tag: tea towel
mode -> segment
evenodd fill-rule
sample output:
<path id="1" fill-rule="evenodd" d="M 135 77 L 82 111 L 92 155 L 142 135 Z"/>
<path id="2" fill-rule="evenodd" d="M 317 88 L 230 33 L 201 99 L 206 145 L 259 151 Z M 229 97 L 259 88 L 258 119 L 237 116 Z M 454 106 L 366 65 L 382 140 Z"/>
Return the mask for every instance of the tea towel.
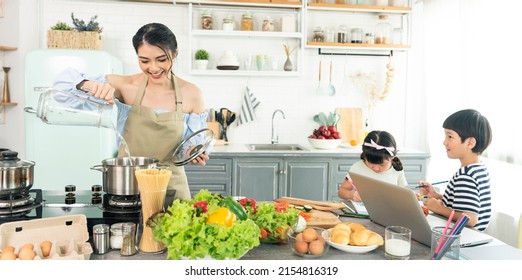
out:
<path id="1" fill-rule="evenodd" d="M 239 114 L 237 125 L 237 126 L 251 122 L 255 120 L 256 118 L 255 112 L 255 108 L 260 104 L 260 102 L 254 95 L 247 86 L 246 91 L 243 97 L 242 101 L 241 110 Z"/>

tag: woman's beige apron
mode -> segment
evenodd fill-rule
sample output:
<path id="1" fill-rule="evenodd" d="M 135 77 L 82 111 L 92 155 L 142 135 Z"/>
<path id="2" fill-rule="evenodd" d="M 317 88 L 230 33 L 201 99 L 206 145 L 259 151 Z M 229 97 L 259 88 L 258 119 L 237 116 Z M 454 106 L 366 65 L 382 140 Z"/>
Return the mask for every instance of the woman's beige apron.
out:
<path id="1" fill-rule="evenodd" d="M 167 189 L 176 189 L 175 198 L 184 199 L 191 199 L 187 178 L 183 166 L 179 167 L 174 165 L 171 159 L 174 149 L 181 143 L 184 131 L 184 124 L 182 110 L 182 99 L 178 84 L 174 75 L 172 75 L 173 85 L 176 96 L 176 109 L 175 111 L 156 114 L 153 109 L 141 106 L 141 104 L 149 77 L 146 77 L 140 86 L 127 119 L 124 134 L 124 138 L 128 146 L 131 156 L 152 157 L 158 159 L 162 165 L 167 165 L 172 172 L 172 176 Z M 122 156 L 126 155 L 124 147 L 120 146 L 118 156 Z"/>

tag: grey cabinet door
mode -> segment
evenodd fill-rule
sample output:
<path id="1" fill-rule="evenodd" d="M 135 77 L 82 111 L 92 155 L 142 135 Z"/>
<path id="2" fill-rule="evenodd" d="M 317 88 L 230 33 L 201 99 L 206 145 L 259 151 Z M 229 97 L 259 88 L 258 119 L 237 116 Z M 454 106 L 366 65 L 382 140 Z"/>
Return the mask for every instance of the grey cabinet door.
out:
<path id="1" fill-rule="evenodd" d="M 225 196 L 228 196 L 232 194 L 232 159 L 225 159 L 213 158 L 208 161 L 207 162 L 206 166 L 194 165 L 191 164 L 185 165 L 185 170 L 188 180 L 190 191 L 192 195 L 196 194 L 202 189 L 207 189 L 214 193 L 220 193 Z"/>
<path id="2" fill-rule="evenodd" d="M 281 175 L 283 163 L 282 159 L 272 158 L 264 158 L 262 159 L 242 159 L 237 161 L 234 165 L 234 194 L 240 196 L 252 197 L 260 201 L 271 201 L 275 198 L 279 197 L 281 193 L 281 187 L 284 183 Z"/>
<path id="3" fill-rule="evenodd" d="M 287 196 L 306 199 L 324 201 L 322 200 L 327 200 L 328 195 L 329 175 L 329 169 L 331 161 L 327 159 L 309 159 L 293 160 L 289 160 L 285 161 L 286 183 Z"/>

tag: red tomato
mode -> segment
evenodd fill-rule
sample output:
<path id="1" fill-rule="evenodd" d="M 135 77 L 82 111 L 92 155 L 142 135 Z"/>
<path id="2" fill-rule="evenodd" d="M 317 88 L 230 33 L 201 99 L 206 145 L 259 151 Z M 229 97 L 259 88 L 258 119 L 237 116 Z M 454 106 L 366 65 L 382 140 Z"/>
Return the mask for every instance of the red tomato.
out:
<path id="1" fill-rule="evenodd" d="M 260 230 L 261 238 L 266 238 L 268 235 L 268 233 L 265 229 L 261 228 Z"/>
<path id="2" fill-rule="evenodd" d="M 281 213 L 281 212 L 285 212 L 288 208 L 289 207 L 289 203 L 287 202 L 279 202 L 275 204 L 274 205 L 275 211 Z"/>

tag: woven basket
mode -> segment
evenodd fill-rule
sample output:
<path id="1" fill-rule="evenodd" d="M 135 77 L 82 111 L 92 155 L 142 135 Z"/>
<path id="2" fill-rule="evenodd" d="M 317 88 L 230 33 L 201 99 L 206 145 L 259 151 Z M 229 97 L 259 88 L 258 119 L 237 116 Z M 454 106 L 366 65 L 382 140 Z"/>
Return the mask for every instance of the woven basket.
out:
<path id="1" fill-rule="evenodd" d="M 103 48 L 103 45 L 100 33 L 96 32 L 83 31 L 83 32 L 74 31 L 58 30 L 48 30 L 47 44 L 48 48 L 54 48 L 77 49 L 85 49 L 98 50 Z"/>

